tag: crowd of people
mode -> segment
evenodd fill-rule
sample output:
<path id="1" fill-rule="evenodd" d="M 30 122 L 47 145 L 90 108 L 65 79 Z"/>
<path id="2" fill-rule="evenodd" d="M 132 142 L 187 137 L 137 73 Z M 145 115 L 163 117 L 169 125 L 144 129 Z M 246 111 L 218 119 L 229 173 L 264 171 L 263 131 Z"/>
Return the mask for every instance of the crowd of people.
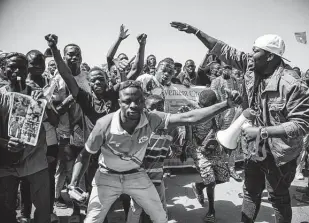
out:
<path id="1" fill-rule="evenodd" d="M 308 144 L 307 134 L 309 130 L 309 70 L 302 72 L 296 67 L 290 67 L 283 56 L 285 49 L 284 41 L 277 35 L 263 35 L 254 42 L 252 53 L 244 53 L 186 23 L 172 22 L 171 27 L 194 36 L 209 49 L 198 68 L 193 60 L 189 59 L 182 65 L 171 57 L 167 57 L 158 62 L 155 55 L 149 55 L 145 60 L 146 34 L 138 35 L 137 40 L 139 46 L 135 57 L 130 58 L 124 53 L 116 54 L 121 43 L 129 36 L 128 29 L 121 25 L 118 38 L 107 53 L 106 63 L 92 67 L 82 61 L 82 49 L 76 44 L 67 44 L 61 53 L 57 46 L 59 37 L 54 34 L 45 35 L 48 49 L 44 52 L 34 49 L 25 54 L 18 52 L 0 52 L 0 218 L 9 223 L 30 223 L 32 208 L 34 204 L 34 223 L 60 222 L 53 208 L 67 208 L 68 204 L 62 197 L 63 188 L 70 195 L 73 212 L 68 222 L 81 222 L 81 208 L 87 205 L 85 223 L 106 223 L 108 212 L 116 200 L 121 199 L 127 222 L 149 222 L 168 223 L 163 167 L 165 158 L 177 156 L 184 162 L 189 153 L 193 159 L 201 181 L 191 183 L 193 191 L 201 206 L 205 201 L 203 191 L 206 187 L 208 206 L 204 221 L 210 223 L 216 221 L 215 200 L 215 185 L 229 181 L 231 177 L 238 181 L 244 181 L 243 200 L 240 222 L 254 222 L 259 211 L 263 189 L 267 189 L 277 223 L 287 223 L 293 220 L 289 188 L 295 176 L 303 178 L 301 171 L 306 160 Z M 10 98 L 16 92 L 47 101 L 37 144 L 33 146 L 24 143 L 21 139 L 8 136 L 8 123 L 10 111 L 14 106 Z M 256 114 L 250 127 L 243 128 L 237 144 L 244 154 L 244 179 L 235 172 L 235 150 L 230 150 L 220 145 L 216 138 L 216 132 L 227 129 L 248 108 Z M 204 88 L 198 96 L 198 106 L 189 105 L 180 107 L 177 113 L 171 114 L 165 111 L 165 87 L 184 85 L 187 89 L 198 85 Z M 16 211 L 19 190 L 21 196 L 20 203 L 21 217 L 17 219 Z M 309 186 L 303 192 L 309 196 Z M 54 89 L 51 96 L 47 96 L 50 89 Z"/>

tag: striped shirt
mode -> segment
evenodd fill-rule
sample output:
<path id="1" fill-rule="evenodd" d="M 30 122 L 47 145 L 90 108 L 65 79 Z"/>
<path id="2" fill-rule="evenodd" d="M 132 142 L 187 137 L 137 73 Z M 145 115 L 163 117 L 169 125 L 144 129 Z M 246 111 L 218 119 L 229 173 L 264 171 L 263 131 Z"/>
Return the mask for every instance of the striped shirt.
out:
<path id="1" fill-rule="evenodd" d="M 160 185 L 162 181 L 163 177 L 163 168 L 164 160 L 168 155 L 171 147 L 173 144 L 173 150 L 179 149 L 183 146 L 184 142 L 185 134 L 184 128 L 175 128 L 171 130 L 166 130 L 162 129 L 152 133 L 151 138 L 150 138 L 143 163 L 147 173 L 149 177 L 155 185 Z"/>

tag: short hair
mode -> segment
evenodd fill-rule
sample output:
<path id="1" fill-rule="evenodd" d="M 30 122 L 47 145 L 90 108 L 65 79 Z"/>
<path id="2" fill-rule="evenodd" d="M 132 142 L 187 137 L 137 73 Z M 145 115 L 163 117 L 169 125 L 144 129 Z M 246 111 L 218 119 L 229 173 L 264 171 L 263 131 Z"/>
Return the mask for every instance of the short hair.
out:
<path id="1" fill-rule="evenodd" d="M 166 57 L 168 58 L 165 58 L 158 63 L 158 67 L 163 63 L 167 63 L 174 67 L 174 60 L 172 58 Z"/>
<path id="2" fill-rule="evenodd" d="M 2 65 L 6 65 L 9 59 L 13 57 L 17 57 L 24 60 L 28 66 L 28 60 L 26 56 L 24 54 L 16 52 L 12 52 L 10 53 L 9 53 L 5 56 L 3 62 L 5 63 Z"/>
<path id="3" fill-rule="evenodd" d="M 156 57 L 152 54 L 149 55 L 149 57 L 148 55 L 146 61 L 147 59 L 147 62 L 150 57 L 154 57 L 156 60 Z"/>
<path id="4" fill-rule="evenodd" d="M 152 103 L 157 103 L 163 101 L 164 103 L 164 99 L 159 95 L 155 95 L 156 94 L 152 95 L 149 95 L 146 99 L 145 104 L 148 105 Z"/>
<path id="5" fill-rule="evenodd" d="M 199 104 L 204 107 L 207 107 L 215 104 L 216 102 L 217 104 L 217 98 L 216 94 L 213 90 L 209 89 L 205 89 L 207 90 L 203 90 L 199 95 Z"/>
<path id="6" fill-rule="evenodd" d="M 293 67 L 293 70 L 299 70 L 300 72 L 300 68 L 298 67 Z"/>
<path id="7" fill-rule="evenodd" d="M 128 81 L 121 82 L 119 88 L 119 92 L 127 88 L 131 87 L 139 89 L 143 92 L 142 87 L 142 86 L 141 82 L 132 80 L 126 80 Z"/>
<path id="8" fill-rule="evenodd" d="M 195 65 L 195 63 L 192 59 L 188 59 L 185 63 L 185 65 L 189 62 L 193 62 Z"/>
<path id="9" fill-rule="evenodd" d="M 215 65 L 217 65 L 221 66 L 220 63 L 219 63 L 215 61 L 211 61 L 207 66 L 211 67 L 210 68 Z"/>
<path id="10" fill-rule="evenodd" d="M 26 55 L 26 59 L 27 57 L 28 61 L 34 57 L 38 56 L 39 55 L 43 57 L 45 60 L 45 57 L 43 53 L 38 50 L 30 50 Z"/>
<path id="11" fill-rule="evenodd" d="M 102 72 L 102 74 L 107 81 L 108 79 L 108 77 L 107 72 L 102 69 L 102 68 L 96 66 L 92 68 L 91 68 L 88 73 L 87 78 L 89 81 L 89 76 L 92 71 L 99 71 L 101 74 Z"/>
<path id="12" fill-rule="evenodd" d="M 79 50 L 81 54 L 81 48 L 77 45 L 73 43 L 69 43 L 71 44 L 67 44 L 64 48 L 64 55 L 66 53 L 66 49 L 69 47 L 75 47 L 79 49 Z"/>
<path id="13" fill-rule="evenodd" d="M 8 53 L 3 53 L 3 51 L 0 55 L 0 67 L 3 67 L 5 63 L 6 55 L 7 57 Z"/>
<path id="14" fill-rule="evenodd" d="M 174 65 L 176 67 L 182 68 L 182 64 L 178 62 L 175 62 Z"/>

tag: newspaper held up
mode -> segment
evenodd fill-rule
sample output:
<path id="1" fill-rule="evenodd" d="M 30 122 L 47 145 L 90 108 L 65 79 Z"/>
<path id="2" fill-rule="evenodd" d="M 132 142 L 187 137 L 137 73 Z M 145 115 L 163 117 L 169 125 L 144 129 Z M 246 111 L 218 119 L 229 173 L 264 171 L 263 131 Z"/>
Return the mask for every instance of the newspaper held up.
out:
<path id="1" fill-rule="evenodd" d="M 47 101 L 44 99 L 35 100 L 31 97 L 26 95 L 14 92 L 15 93 L 11 93 L 11 106 L 9 118 L 8 133 L 9 137 L 14 137 L 20 139 L 24 143 L 29 145 L 36 146 L 38 139 L 43 118 L 45 113 L 45 109 Z"/>

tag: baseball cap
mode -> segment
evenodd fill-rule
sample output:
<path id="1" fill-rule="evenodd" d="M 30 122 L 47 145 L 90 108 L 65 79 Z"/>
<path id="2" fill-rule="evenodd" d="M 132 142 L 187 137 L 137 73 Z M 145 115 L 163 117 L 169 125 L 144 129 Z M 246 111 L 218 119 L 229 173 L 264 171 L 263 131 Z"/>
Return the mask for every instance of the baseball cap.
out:
<path id="1" fill-rule="evenodd" d="M 282 56 L 284 55 L 285 50 L 285 44 L 283 40 L 280 36 L 273 34 L 266 34 L 268 35 L 264 35 L 256 39 L 254 43 L 254 46 L 257 47 L 281 57 L 281 58 L 290 62 L 292 62 Z"/>

